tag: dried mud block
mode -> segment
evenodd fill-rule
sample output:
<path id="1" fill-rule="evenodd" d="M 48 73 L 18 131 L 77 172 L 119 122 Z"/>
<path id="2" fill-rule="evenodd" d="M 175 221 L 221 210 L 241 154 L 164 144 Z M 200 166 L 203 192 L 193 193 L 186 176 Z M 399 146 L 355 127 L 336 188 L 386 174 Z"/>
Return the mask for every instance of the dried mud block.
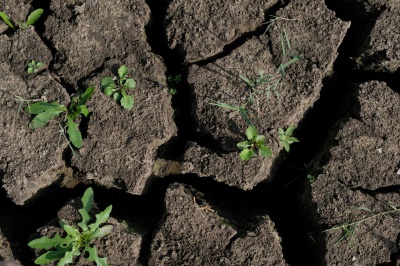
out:
<path id="1" fill-rule="evenodd" d="M 399 165 L 400 154 L 399 135 L 400 97 L 382 82 L 369 82 L 360 85 L 358 94 L 359 108 L 355 115 L 339 127 L 335 139 L 337 145 L 329 149 L 327 156 L 328 160 L 322 169 L 322 173 L 316 179 L 312 186 L 312 201 L 317 204 L 318 223 L 330 228 L 358 221 L 377 213 L 393 210 L 391 205 L 400 207 L 400 198 L 398 189 L 379 194 L 377 189 L 387 187 L 395 187 L 400 184 Z M 357 226 L 353 237 L 338 242 L 345 232 L 341 229 L 327 232 L 325 236 L 325 243 L 321 244 L 326 246 L 325 262 L 329 265 L 373 265 L 381 263 L 390 262 L 390 255 L 398 251 L 397 246 L 397 239 L 400 229 L 399 212 L 388 215 L 369 219 Z"/>
<path id="2" fill-rule="evenodd" d="M 151 244 L 151 252 L 149 261 L 149 265 L 287 265 L 284 261 L 280 244 L 280 238 L 277 233 L 272 222 L 268 218 L 262 221 L 255 230 L 239 236 L 238 232 L 234 229 L 208 206 L 204 205 L 200 206 L 194 201 L 194 195 L 198 196 L 198 192 L 190 188 L 177 184 L 173 184 L 168 189 L 165 197 L 166 213 L 158 231 L 155 235 Z"/>
<path id="3" fill-rule="evenodd" d="M 96 238 L 91 246 L 96 246 L 98 257 L 106 257 L 108 265 L 121 265 L 133 266 L 140 265 L 138 261 L 141 246 L 142 238 L 140 235 L 131 232 L 122 224 L 115 219 L 110 217 L 106 224 L 112 226 L 112 232 L 104 237 Z M 77 228 L 79 228 L 77 224 L 83 219 L 78 212 L 78 209 L 82 208 L 82 204 L 80 200 L 72 200 L 59 210 L 57 214 L 57 218 L 51 221 L 46 225 L 38 229 L 36 234 L 31 236 L 31 240 L 45 236 L 51 238 L 57 233 L 59 233 L 61 237 L 65 237 L 65 233 L 59 224 L 59 220 L 62 219 L 68 224 Z M 83 266 L 96 265 L 96 263 L 88 261 L 84 256 L 77 256 L 71 265 Z M 92 211 L 90 214 L 95 220 L 94 216 L 103 210 L 99 210 L 95 204 Z M 43 250 L 35 250 L 36 256 L 40 256 L 43 252 Z M 57 265 L 57 262 L 46 264 L 47 265 Z M 93 222 L 95 221 L 90 221 L 89 224 Z"/>
<path id="4" fill-rule="evenodd" d="M 35 31 L 33 27 L 29 27 L 28 29 L 23 30 L 19 30 L 14 34 L 10 37 L 3 35 L 0 36 L 0 43 L 1 47 L 0 52 L 0 58 L 1 62 L 9 62 L 14 73 L 21 76 L 26 77 L 34 77 L 34 75 L 29 75 L 27 72 L 27 64 L 33 60 L 43 62 L 43 67 L 39 70 L 46 69 L 52 58 L 51 52 L 43 42 Z"/>
<path id="5" fill-rule="evenodd" d="M 88 133 L 83 146 L 72 160 L 72 164 L 85 174 L 87 178 L 109 187 L 119 187 L 132 194 L 141 194 L 152 176 L 156 154 L 159 147 L 169 141 L 177 132 L 176 126 L 173 120 L 173 110 L 171 106 L 171 96 L 166 89 L 156 84 L 165 83 L 165 67 L 159 58 L 143 49 L 141 45 L 137 45 L 135 50 L 125 61 L 113 60 L 108 61 L 104 66 L 105 70 L 92 79 L 85 82 L 89 84 L 100 84 L 102 78 L 106 76 L 116 76 L 118 67 L 124 63 L 130 70 L 128 76 L 134 78 L 137 82 L 136 88 L 127 92 L 134 97 L 135 104 L 132 110 L 125 110 L 116 101 L 102 93 L 100 89 L 96 90 L 87 106 L 92 113 L 88 126 Z"/>
<path id="6" fill-rule="evenodd" d="M 7 241 L 6 237 L 2 233 L 0 229 L 0 266 L 3 260 L 4 261 L 14 261 L 13 253 L 12 252 L 9 241 Z"/>
<path id="7" fill-rule="evenodd" d="M 264 22 L 265 16 L 265 11 L 278 2 L 277 0 L 230 1 L 224 1 L 202 0 L 192 2 L 181 0 L 172 0 L 168 7 L 165 21 L 168 44 L 171 49 L 179 48 L 188 62 L 192 62 L 204 59 L 223 51 L 224 46 L 230 43 L 236 39 L 242 34 L 254 30 Z"/>
<path id="8" fill-rule="evenodd" d="M 398 29 L 398 26 L 400 14 L 400 4 L 396 7 L 389 7 L 380 14 L 375 23 L 369 35 L 365 40 L 363 44 L 365 50 L 357 60 L 360 67 L 366 69 L 382 72 L 394 72 L 400 68 L 400 33 Z"/>
<path id="9" fill-rule="evenodd" d="M 150 17 L 150 11 L 145 1 L 135 0 L 107 0 L 85 1 L 76 0 L 68 1 L 68 5 L 64 0 L 57 0 L 50 3 L 51 14 L 45 22 L 46 30 L 44 34 L 46 38 L 50 40 L 53 46 L 57 51 L 59 55 L 57 62 L 54 66 L 58 74 L 64 78 L 68 83 L 76 85 L 79 79 L 86 76 L 101 66 L 106 59 L 113 58 L 123 58 L 134 50 L 137 42 L 146 43 L 145 27 Z M 148 47 L 143 47 L 147 51 L 151 49 Z"/>
<path id="10" fill-rule="evenodd" d="M 12 72 L 12 70 L 8 64 L 2 63 L 0 66 L 0 78 L 2 82 L 0 85 L 0 107 L 2 114 L 0 117 L 0 128 L 1 132 L 0 145 L 0 172 L 3 173 L 2 180 L 3 185 L 9 197 L 17 204 L 21 205 L 41 189 L 48 186 L 63 176 L 66 170 L 64 162 L 62 159 L 62 153 L 66 146 L 65 142 L 59 142 L 60 125 L 54 120 L 44 127 L 33 131 L 28 128 L 31 117 L 22 110 L 18 113 L 19 104 L 15 102 L 15 97 L 19 96 L 25 99 L 38 99 L 48 101 L 57 101 L 65 105 L 69 102 L 69 97 L 61 86 L 51 78 L 49 74 L 45 72 L 26 82 Z"/>
<path id="11" fill-rule="evenodd" d="M 298 21 L 278 21 L 271 27 L 269 36 L 265 35 L 252 38 L 226 56 L 206 65 L 194 65 L 189 68 L 188 81 L 193 91 L 193 116 L 197 124 L 197 130 L 200 135 L 211 136 L 219 142 L 221 147 L 214 147 L 214 149 L 222 148 L 222 155 L 218 155 L 218 164 L 221 169 L 220 173 L 216 175 L 216 165 L 201 168 L 205 163 L 197 163 L 200 159 L 191 155 L 192 149 L 188 149 L 184 156 L 192 165 L 186 168 L 186 172 L 200 173 L 204 176 L 219 176 L 218 180 L 230 180 L 228 184 L 238 183 L 242 189 L 250 189 L 263 180 L 269 180 L 272 175 L 271 171 L 273 166 L 279 162 L 279 152 L 283 149 L 278 146 L 278 127 L 285 128 L 291 125 L 296 126 L 303 117 L 306 111 L 313 106 L 314 102 L 318 99 L 323 79 L 331 73 L 333 63 L 337 56 L 337 50 L 350 24 L 337 19 L 332 11 L 325 6 L 324 1 L 315 0 L 306 2 L 302 1 L 291 1 L 289 5 L 277 13 L 278 16 L 293 19 L 298 19 Z M 254 167 L 243 176 L 243 169 L 253 163 L 232 159 L 240 156 L 235 144 L 245 140 L 246 121 L 238 114 L 230 110 L 210 105 L 209 102 L 221 102 L 236 106 L 242 106 L 247 103 L 250 119 L 260 134 L 265 135 L 273 153 L 272 157 L 258 163 L 258 167 Z M 301 54 L 308 60 L 301 60 L 288 67 L 285 72 L 285 81 L 277 96 L 272 91 L 269 97 L 266 93 L 253 99 L 254 104 L 248 104 L 249 94 L 250 89 L 239 75 L 255 80 L 260 70 L 266 74 L 277 73 L 281 60 L 282 51 L 280 39 L 282 26 L 291 40 L 293 53 Z M 203 149 L 200 153 L 205 157 L 210 156 L 213 152 Z M 235 176 L 221 176 L 226 174 Z M 225 153 L 234 153 L 232 156 Z"/>
<path id="12" fill-rule="evenodd" d="M 400 185 L 400 125 L 398 121 L 400 120 L 400 97 L 382 82 L 370 82 L 360 85 L 358 98 L 360 109 L 356 119 L 349 119 L 340 129 L 335 138 L 338 145 L 330 149 L 331 158 L 328 164 L 324 167 L 325 171 L 334 174 L 339 181 L 349 187 L 371 190 L 375 190 L 379 188 Z"/>

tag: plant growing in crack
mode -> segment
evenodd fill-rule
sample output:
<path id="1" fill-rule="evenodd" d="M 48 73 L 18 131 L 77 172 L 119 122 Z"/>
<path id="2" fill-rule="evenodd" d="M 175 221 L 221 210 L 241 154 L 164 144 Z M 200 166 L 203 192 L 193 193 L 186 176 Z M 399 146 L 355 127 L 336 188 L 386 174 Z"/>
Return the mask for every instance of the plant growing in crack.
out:
<path id="1" fill-rule="evenodd" d="M 268 145 L 265 144 L 265 136 L 263 135 L 259 135 L 257 131 L 253 126 L 249 126 L 246 130 L 247 141 L 239 142 L 236 146 L 241 150 L 240 154 L 240 158 L 245 161 L 250 160 L 258 151 L 259 155 L 260 155 L 264 157 L 268 157 L 272 155 L 272 153 Z"/>
<path id="2" fill-rule="evenodd" d="M 17 24 L 19 29 L 27 29 L 29 26 L 34 24 L 42 15 L 44 11 L 43 9 L 36 9 L 29 15 L 26 21 L 27 22 L 18 22 Z M 9 27 L 15 31 L 17 30 L 15 25 L 11 22 L 10 18 L 3 12 L 0 12 L 0 17 Z"/>
<path id="3" fill-rule="evenodd" d="M 169 90 L 170 94 L 175 95 L 177 92 L 176 85 L 177 85 L 181 82 L 182 78 L 182 75 L 180 74 L 173 76 L 168 76 L 167 81 L 167 86 Z"/>
<path id="4" fill-rule="evenodd" d="M 43 65 L 43 63 L 39 61 L 40 62 L 38 62 L 34 60 L 30 61 L 27 65 L 28 69 L 27 67 L 27 73 L 29 74 L 33 73 L 37 73 L 39 70 Z"/>
<path id="5" fill-rule="evenodd" d="M 67 133 L 72 144 L 77 148 L 82 147 L 82 136 L 77 125 L 74 120 L 78 118 L 81 114 L 86 117 L 89 115 L 89 111 L 85 105 L 90 98 L 94 91 L 94 87 L 88 87 L 84 92 L 80 91 L 77 94 L 77 96 L 72 97 L 71 101 L 68 108 L 58 102 L 54 102 L 50 103 L 41 101 L 30 104 L 24 109 L 27 113 L 35 115 L 35 116 L 29 125 L 29 129 L 37 129 L 42 127 L 46 125 L 49 121 L 55 117 L 59 116 L 60 114 L 65 113 L 66 117 L 65 127 L 67 128 Z"/>
<path id="6" fill-rule="evenodd" d="M 78 210 L 83 220 L 78 225 L 81 229 L 68 225 L 62 218 L 59 222 L 60 225 L 68 235 L 63 238 L 57 233 L 52 239 L 45 236 L 28 242 L 28 246 L 35 249 L 39 249 L 50 250 L 45 253 L 37 258 L 34 263 L 40 265 L 46 264 L 55 261 L 59 260 L 57 266 L 63 266 L 67 264 L 73 263 L 73 258 L 81 254 L 82 249 L 89 254 L 88 260 L 96 263 L 97 266 L 108 266 L 106 258 L 102 258 L 98 256 L 96 247 L 92 245 L 93 239 L 103 237 L 112 232 L 112 227 L 108 225 L 100 227 L 100 224 L 107 222 L 112 209 L 112 205 L 108 206 L 105 210 L 95 216 L 96 220 L 93 224 L 88 224 L 92 218 L 89 213 L 92 208 L 94 200 L 94 197 L 92 188 L 88 188 L 85 192 L 81 200 L 83 206 L 84 207 Z"/>
<path id="7" fill-rule="evenodd" d="M 104 77 L 101 82 L 101 85 L 103 89 L 104 94 L 108 96 L 113 96 L 115 101 L 120 102 L 121 106 L 127 110 L 133 109 L 134 101 L 133 97 L 127 94 L 127 91 L 136 88 L 136 81 L 133 79 L 127 77 L 128 71 L 129 71 L 126 66 L 122 65 L 118 70 L 118 76 L 120 77 L 115 80 L 111 77 Z"/>
<path id="8" fill-rule="evenodd" d="M 291 151 L 290 150 L 290 145 L 296 142 L 298 142 L 300 141 L 296 138 L 292 136 L 293 130 L 294 132 L 294 128 L 293 126 L 289 126 L 286 131 L 281 128 L 278 129 L 279 137 L 279 144 L 284 147 L 287 152 Z"/>

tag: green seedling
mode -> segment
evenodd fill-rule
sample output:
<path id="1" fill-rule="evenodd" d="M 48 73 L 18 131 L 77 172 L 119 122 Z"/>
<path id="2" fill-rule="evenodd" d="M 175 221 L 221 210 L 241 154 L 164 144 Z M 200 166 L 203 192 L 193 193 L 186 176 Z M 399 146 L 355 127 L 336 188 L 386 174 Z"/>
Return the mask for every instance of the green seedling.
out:
<path id="1" fill-rule="evenodd" d="M 229 109 L 233 110 L 240 114 L 242 116 L 249 126 L 252 126 L 252 124 L 248 116 L 248 110 L 243 107 L 240 107 L 223 103 L 215 102 L 217 103 L 212 102 L 208 104 L 212 105 L 217 106 L 222 108 Z"/>
<path id="2" fill-rule="evenodd" d="M 315 182 L 316 180 L 315 176 L 311 175 L 312 174 L 307 174 L 307 178 L 311 184 Z"/>
<path id="3" fill-rule="evenodd" d="M 270 149 L 266 144 L 265 146 L 265 136 L 263 135 L 259 135 L 257 131 L 253 126 L 249 126 L 246 131 L 247 141 L 239 142 L 236 146 L 241 150 L 240 154 L 240 158 L 245 161 L 246 161 L 252 158 L 257 152 L 258 150 L 259 155 L 263 156 L 264 157 L 268 157 L 272 155 L 272 153 Z"/>
<path id="4" fill-rule="evenodd" d="M 30 104 L 24 109 L 27 113 L 31 114 L 36 115 L 30 123 L 29 126 L 30 129 L 35 129 L 40 128 L 44 126 L 53 118 L 58 116 L 63 113 L 67 114 L 66 115 L 66 120 L 65 125 L 67 129 L 67 133 L 69 137 L 69 139 L 76 148 L 82 147 L 82 136 L 77 124 L 73 121 L 81 115 L 86 117 L 89 115 L 89 111 L 85 105 L 85 104 L 90 98 L 94 91 L 94 87 L 88 87 L 85 92 L 79 91 L 77 96 L 72 97 L 69 107 L 67 108 L 63 105 L 56 102 L 50 103 L 41 101 Z"/>
<path id="5" fill-rule="evenodd" d="M 291 151 L 290 150 L 290 145 L 296 142 L 299 142 L 298 138 L 292 137 L 293 130 L 294 132 L 294 128 L 293 126 L 289 126 L 285 132 L 282 128 L 279 128 L 278 130 L 279 136 L 279 140 L 280 140 L 279 144 L 284 147 L 287 152 Z"/>
<path id="6" fill-rule="evenodd" d="M 182 78 L 182 75 L 180 74 L 173 76 L 168 76 L 167 81 L 167 87 L 169 88 L 169 92 L 173 95 L 175 95 L 177 92 L 176 85 L 180 83 Z"/>
<path id="7" fill-rule="evenodd" d="M 43 65 L 43 63 L 41 62 L 37 62 L 34 60 L 33 60 L 26 65 L 28 66 L 27 73 L 31 74 L 32 73 L 37 73 L 39 70 Z"/>
<path id="8" fill-rule="evenodd" d="M 29 15 L 26 22 L 21 22 L 17 23 L 19 29 L 27 29 L 29 26 L 34 24 L 42 15 L 44 11 L 43 9 L 36 9 Z M 0 17 L 8 26 L 14 30 L 16 30 L 16 26 L 12 23 L 10 19 L 4 12 L 0 12 Z"/>
<path id="9" fill-rule="evenodd" d="M 83 220 L 78 225 L 81 229 L 69 225 L 62 219 L 58 222 L 68 236 L 61 238 L 58 232 L 52 239 L 45 236 L 31 241 L 28 244 L 29 247 L 36 249 L 50 250 L 37 258 L 34 263 L 38 265 L 42 265 L 59 260 L 57 266 L 62 266 L 73 263 L 73 258 L 81 254 L 82 250 L 89 253 L 88 260 L 96 263 L 97 266 L 108 266 L 106 258 L 102 258 L 98 256 L 96 247 L 92 245 L 93 240 L 102 237 L 112 232 L 112 227 L 108 225 L 100 227 L 100 224 L 107 222 L 112 209 L 112 205 L 108 206 L 105 210 L 95 216 L 96 220 L 93 224 L 88 224 L 92 218 L 89 213 L 92 208 L 94 200 L 94 197 L 92 188 L 88 188 L 81 199 L 83 208 L 78 210 Z"/>
<path id="10" fill-rule="evenodd" d="M 282 86 L 285 79 L 285 71 L 288 67 L 296 62 L 301 59 L 305 59 L 301 55 L 293 53 L 291 53 L 292 47 L 288 36 L 285 29 L 282 29 L 280 36 L 282 51 L 282 62 L 278 68 L 274 73 L 264 74 L 264 72 L 260 70 L 258 76 L 252 79 L 249 78 L 243 75 L 238 75 L 250 88 L 250 95 L 248 100 L 251 104 L 255 103 L 254 97 L 257 95 L 266 95 L 267 99 L 269 99 L 272 91 L 279 99 L 279 90 Z"/>
<path id="11" fill-rule="evenodd" d="M 136 87 L 136 80 L 129 78 L 127 78 L 128 69 L 125 65 L 119 67 L 118 71 L 119 79 L 115 80 L 110 77 L 104 77 L 101 82 L 101 85 L 103 89 L 104 94 L 108 96 L 113 96 L 115 101 L 120 102 L 121 106 L 127 110 L 131 110 L 133 108 L 134 102 L 133 98 L 127 94 L 127 91 Z"/>
<path id="12" fill-rule="evenodd" d="M 372 214 L 372 215 L 362 219 L 355 222 L 343 224 L 339 226 L 333 227 L 322 232 L 326 232 L 340 230 L 343 232 L 341 237 L 335 242 L 334 246 L 346 239 L 349 241 L 349 245 L 353 243 L 353 238 L 356 232 L 356 230 L 360 225 L 369 220 L 378 218 L 379 217 L 383 216 L 387 216 L 390 214 L 400 211 L 400 209 L 395 206 L 391 203 L 389 201 L 389 205 L 391 209 L 390 211 L 381 212 L 373 215 L 372 211 L 365 207 L 357 207 L 354 209 L 365 211 Z"/>

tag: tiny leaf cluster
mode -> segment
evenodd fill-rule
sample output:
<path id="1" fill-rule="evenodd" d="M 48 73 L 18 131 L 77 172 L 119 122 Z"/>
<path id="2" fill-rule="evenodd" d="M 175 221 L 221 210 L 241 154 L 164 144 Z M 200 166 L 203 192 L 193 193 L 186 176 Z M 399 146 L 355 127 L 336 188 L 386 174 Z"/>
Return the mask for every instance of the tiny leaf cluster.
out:
<path id="1" fill-rule="evenodd" d="M 169 89 L 170 94 L 175 95 L 177 92 L 176 85 L 180 83 L 182 79 L 182 75 L 180 74 L 173 76 L 168 76 L 167 81 L 167 85 Z"/>
<path id="2" fill-rule="evenodd" d="M 289 126 L 285 132 L 282 128 L 280 128 L 278 129 L 280 144 L 280 145 L 284 147 L 287 152 L 291 151 L 290 150 L 290 145 L 296 142 L 299 142 L 298 138 L 292 137 L 293 130 L 294 132 L 294 128 L 293 126 Z"/>
<path id="3" fill-rule="evenodd" d="M 89 111 L 85 105 L 85 104 L 90 98 L 94 91 L 94 87 L 89 87 L 83 92 L 79 91 L 76 97 L 72 97 L 69 107 L 67 108 L 63 105 L 56 102 L 49 103 L 41 101 L 30 104 L 25 108 L 25 112 L 35 115 L 35 116 L 29 125 L 29 129 L 35 129 L 40 128 L 46 125 L 53 118 L 58 116 L 62 113 L 66 113 L 66 120 L 65 124 L 69 138 L 72 143 L 76 148 L 80 148 L 82 145 L 82 136 L 77 123 L 73 121 L 83 114 L 86 118 L 89 114 Z"/>
<path id="4" fill-rule="evenodd" d="M 34 24 L 42 15 L 44 11 L 43 9 L 36 9 L 29 15 L 26 22 L 19 22 L 18 25 L 19 29 L 27 29 L 29 26 Z M 10 19 L 4 12 L 0 12 L 0 17 L 11 29 L 16 30 L 16 26 L 12 23 Z"/>
<path id="5" fill-rule="evenodd" d="M 107 222 L 112 209 L 112 205 L 108 206 L 105 210 L 100 213 L 95 215 L 96 219 L 94 223 L 88 224 L 92 218 L 89 214 L 89 212 L 92 208 L 94 200 L 94 197 L 92 188 L 88 188 L 85 192 L 81 200 L 84 208 L 78 210 L 83 220 L 78 224 L 79 228 L 68 225 L 62 218 L 59 223 L 66 233 L 68 235 L 63 238 L 57 233 L 52 239 L 45 236 L 31 241 L 27 245 L 32 248 L 50 250 L 37 258 L 34 263 L 40 265 L 59 260 L 57 266 L 63 266 L 67 264 L 73 263 L 73 258 L 81 254 L 82 249 L 89 254 L 88 260 L 96 263 L 97 266 L 108 266 L 106 258 L 102 258 L 97 255 L 97 250 L 95 246 L 91 246 L 94 239 L 99 238 L 111 233 L 113 227 L 109 226 L 100 227 L 100 224 Z"/>
<path id="6" fill-rule="evenodd" d="M 122 65 L 118 70 L 118 74 L 119 78 L 115 80 L 111 77 L 104 77 L 101 82 L 101 85 L 104 91 L 107 96 L 113 96 L 115 101 L 120 102 L 121 106 L 127 110 L 133 109 L 134 101 L 133 97 L 127 94 L 127 91 L 136 88 L 136 81 L 130 78 L 126 78 L 129 70 L 126 66 Z"/>
<path id="7" fill-rule="evenodd" d="M 249 126 L 246 131 L 247 141 L 239 142 L 236 146 L 241 150 L 240 154 L 240 158 L 245 161 L 251 159 L 257 152 L 258 150 L 259 155 L 263 156 L 264 157 L 268 157 L 272 155 L 272 153 L 269 147 L 270 146 L 265 145 L 265 136 L 263 135 L 259 135 L 257 131 L 253 126 Z"/>
<path id="8" fill-rule="evenodd" d="M 33 60 L 26 65 L 28 66 L 27 73 L 29 73 L 29 74 L 38 72 L 39 70 L 43 65 L 43 63 L 42 62 L 38 62 L 34 60 Z"/>

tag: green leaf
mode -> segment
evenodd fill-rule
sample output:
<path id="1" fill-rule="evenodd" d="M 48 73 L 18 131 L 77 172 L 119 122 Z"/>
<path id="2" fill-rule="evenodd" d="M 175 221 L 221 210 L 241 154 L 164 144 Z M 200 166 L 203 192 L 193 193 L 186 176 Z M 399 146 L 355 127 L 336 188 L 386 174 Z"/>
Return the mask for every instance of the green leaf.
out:
<path id="1" fill-rule="evenodd" d="M 67 132 L 69 136 L 69 138 L 73 145 L 77 148 L 81 148 L 82 146 L 82 136 L 79 130 L 78 126 L 73 120 L 71 116 L 67 116 L 67 120 L 66 125 L 68 127 Z"/>
<path id="2" fill-rule="evenodd" d="M 136 87 L 136 81 L 133 79 L 127 79 L 124 84 L 127 88 L 132 89 Z"/>
<path id="3" fill-rule="evenodd" d="M 33 60 L 32 62 L 28 63 L 28 67 L 34 67 L 35 65 Z"/>
<path id="4" fill-rule="evenodd" d="M 278 131 L 279 135 L 284 135 L 285 133 L 285 131 L 281 128 L 279 128 Z"/>
<path id="5" fill-rule="evenodd" d="M 37 103 L 30 104 L 24 109 L 25 111 L 26 112 L 30 114 L 38 114 L 50 109 L 62 111 L 66 111 L 66 109 L 64 106 L 64 105 L 59 104 L 56 102 L 51 103 L 45 102 L 35 102 Z"/>
<path id="6" fill-rule="evenodd" d="M 284 65 L 281 64 L 279 67 L 279 70 L 281 75 L 281 79 L 284 80 L 285 75 L 284 70 L 284 68 L 285 70 Z"/>
<path id="7" fill-rule="evenodd" d="M 86 117 L 88 116 L 90 112 L 85 105 L 79 105 L 81 106 L 77 106 L 79 107 L 77 108 L 80 114 L 84 115 Z"/>
<path id="8" fill-rule="evenodd" d="M 48 109 L 46 111 L 38 114 L 34 117 L 34 119 L 30 122 L 29 127 L 31 129 L 36 129 L 42 127 L 48 123 L 48 121 L 57 116 L 61 113 L 65 111 L 62 110 Z"/>
<path id="9" fill-rule="evenodd" d="M 256 140 L 257 144 L 260 143 L 262 144 L 265 143 L 265 136 L 263 135 L 258 135 L 255 140 Z"/>
<path id="10" fill-rule="evenodd" d="M 293 126 L 289 126 L 286 131 L 285 134 L 287 136 L 291 136 L 294 130 L 294 127 Z"/>
<path id="11" fill-rule="evenodd" d="M 82 221 L 77 225 L 84 231 L 85 231 L 89 230 L 87 225 L 91 218 L 89 214 L 89 212 L 92 208 L 94 200 L 94 197 L 93 190 L 90 186 L 85 192 L 81 200 L 83 205 L 83 208 L 78 210 L 82 218 Z"/>
<path id="12" fill-rule="evenodd" d="M 60 259 L 59 264 L 58 262 L 57 266 L 63 266 L 70 263 L 73 263 L 73 257 L 76 256 L 80 255 L 79 246 L 76 246 L 74 245 L 71 251 L 67 251 L 62 259 Z"/>
<path id="13" fill-rule="evenodd" d="M 121 65 L 123 66 L 120 66 L 118 70 L 118 74 L 120 78 L 121 79 L 122 79 L 126 76 L 128 72 L 128 68 L 124 65 Z"/>
<path id="14" fill-rule="evenodd" d="M 108 219 L 111 211 L 112 209 L 112 205 L 110 205 L 102 212 L 96 215 L 96 219 L 95 223 L 89 225 L 90 231 L 93 234 L 98 228 L 101 223 L 105 223 Z"/>
<path id="15" fill-rule="evenodd" d="M 283 141 L 286 141 L 287 140 L 287 136 L 285 135 L 279 135 L 279 139 Z"/>
<path id="16" fill-rule="evenodd" d="M 299 140 L 297 138 L 293 137 L 289 137 L 287 140 L 289 143 L 290 144 L 297 142 L 299 142 Z"/>
<path id="17" fill-rule="evenodd" d="M 249 126 L 246 130 L 246 135 L 248 139 L 248 140 L 252 140 L 256 138 L 258 134 L 255 128 L 251 126 Z"/>
<path id="18" fill-rule="evenodd" d="M 65 256 L 65 253 L 72 250 L 72 245 L 70 245 L 66 247 L 60 247 L 59 245 L 55 251 L 49 251 L 38 257 L 34 262 L 36 264 L 41 265 L 45 264 L 61 259 Z"/>
<path id="19" fill-rule="evenodd" d="M 290 150 L 290 144 L 286 141 L 281 141 L 280 144 L 284 147 L 287 152 L 291 151 Z"/>
<path id="20" fill-rule="evenodd" d="M 91 247 L 88 245 L 86 245 L 84 251 L 85 251 L 89 253 L 89 255 L 88 260 L 96 263 L 96 266 L 108 266 L 107 261 L 106 263 L 106 258 L 102 258 L 98 257 L 96 247 Z"/>
<path id="21" fill-rule="evenodd" d="M 113 86 L 108 86 L 110 87 L 106 87 L 104 90 L 104 94 L 108 96 L 111 96 L 115 91 L 115 89 L 113 89 Z"/>
<path id="22" fill-rule="evenodd" d="M 126 97 L 122 97 L 121 101 L 120 99 L 121 106 L 127 110 L 131 110 L 133 108 L 134 102 L 132 97 L 128 95 L 124 96 Z"/>
<path id="23" fill-rule="evenodd" d="M 64 230 L 67 234 L 73 238 L 79 237 L 80 235 L 80 234 L 79 230 L 74 227 L 73 227 L 69 225 L 62 219 L 58 221 L 60 225 Z"/>
<path id="24" fill-rule="evenodd" d="M 114 100 L 118 102 L 119 101 L 120 101 L 122 97 L 121 93 L 117 91 L 117 93 L 116 91 L 113 95 Z"/>
<path id="25" fill-rule="evenodd" d="M 224 103 L 218 103 L 220 102 L 214 103 L 212 102 L 208 104 L 213 105 L 224 108 L 231 109 L 236 111 L 240 111 L 240 107 L 235 106 Z"/>
<path id="26" fill-rule="evenodd" d="M 89 100 L 91 96 L 94 92 L 95 88 L 92 86 L 90 87 L 88 87 L 81 95 L 80 93 L 78 104 L 78 106 L 83 105 Z"/>
<path id="27" fill-rule="evenodd" d="M 15 26 L 13 24 L 8 17 L 4 12 L 0 12 L 0 17 L 8 26 L 14 30 L 16 30 Z"/>
<path id="28" fill-rule="evenodd" d="M 101 85 L 104 89 L 108 87 L 113 87 L 111 88 L 115 87 L 114 80 L 110 77 L 104 77 L 101 82 Z"/>
<path id="29" fill-rule="evenodd" d="M 259 154 L 264 157 L 268 157 L 272 155 L 272 153 L 269 147 L 265 145 L 261 145 L 257 148 L 259 149 Z"/>
<path id="30" fill-rule="evenodd" d="M 244 149 L 244 150 L 240 152 L 240 158 L 245 161 L 246 161 L 252 158 L 253 156 L 253 151 L 249 149 Z"/>
<path id="31" fill-rule="evenodd" d="M 38 67 L 42 67 L 43 65 L 43 63 L 41 62 L 37 62 L 36 66 Z"/>
<path id="32" fill-rule="evenodd" d="M 112 226 L 108 225 L 109 226 L 104 226 L 98 229 L 91 235 L 91 239 L 102 237 L 112 232 Z"/>
<path id="33" fill-rule="evenodd" d="M 34 11 L 29 15 L 27 20 L 25 24 L 27 25 L 25 26 L 29 26 L 33 24 L 40 18 L 44 11 L 43 9 L 37 9 Z"/>
<path id="34" fill-rule="evenodd" d="M 241 150 L 248 148 L 250 145 L 248 141 L 245 141 L 237 143 L 237 147 Z"/>
<path id="35" fill-rule="evenodd" d="M 59 233 L 55 233 L 57 234 L 53 238 L 49 238 L 45 236 L 40 237 L 42 238 L 35 239 L 29 242 L 28 245 L 29 247 L 37 249 L 43 249 L 48 250 L 54 247 L 71 243 L 72 239 L 70 236 L 63 238 L 60 237 Z"/>
<path id="36" fill-rule="evenodd" d="M 239 76 L 240 78 L 246 82 L 249 86 L 253 87 L 254 83 L 255 82 L 251 80 L 244 76 L 240 75 Z"/>
<path id="37" fill-rule="evenodd" d="M 34 72 L 34 69 L 32 68 L 28 68 L 27 73 L 31 74 L 32 73 Z"/>

